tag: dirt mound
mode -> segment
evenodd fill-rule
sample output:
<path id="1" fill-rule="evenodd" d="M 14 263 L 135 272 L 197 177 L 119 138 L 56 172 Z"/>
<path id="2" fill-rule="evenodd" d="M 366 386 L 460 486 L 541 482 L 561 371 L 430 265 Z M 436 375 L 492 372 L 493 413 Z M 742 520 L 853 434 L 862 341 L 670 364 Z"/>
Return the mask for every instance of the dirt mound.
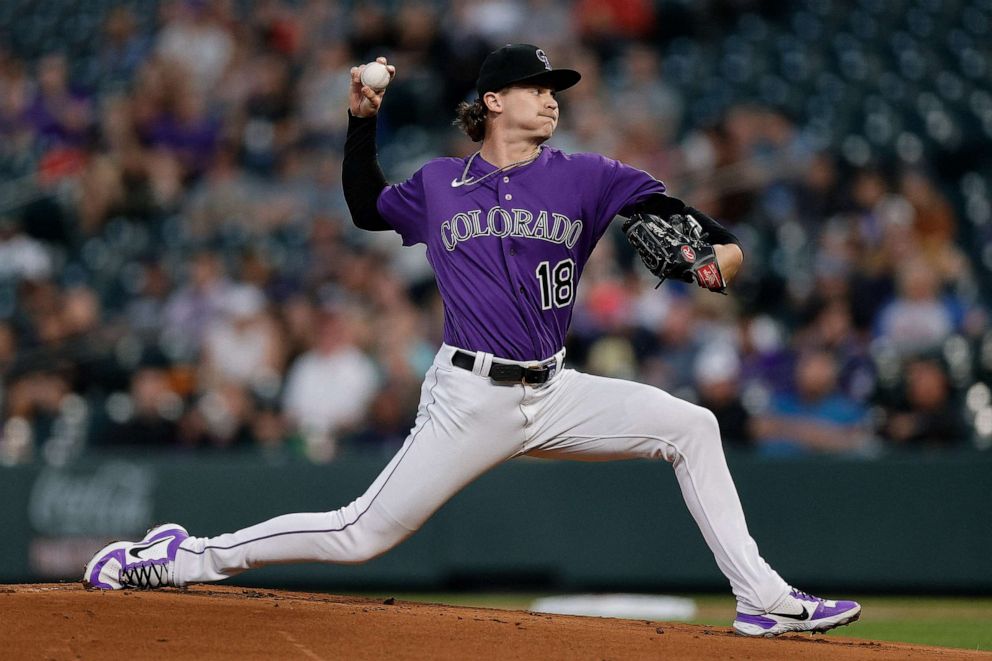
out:
<path id="1" fill-rule="evenodd" d="M 2 655 L 13 654 L 13 658 L 78 659 L 240 659 L 305 658 L 312 660 L 413 659 L 633 659 L 656 658 L 703 659 L 723 658 L 772 660 L 859 659 L 990 659 L 992 655 L 952 649 L 795 635 L 770 640 L 739 638 L 727 628 L 653 622 L 547 615 L 527 612 L 458 607 L 294 592 L 206 586 L 149 592 L 95 592 L 73 584 L 43 585 L 0 585 L 0 621 L 4 635 Z"/>

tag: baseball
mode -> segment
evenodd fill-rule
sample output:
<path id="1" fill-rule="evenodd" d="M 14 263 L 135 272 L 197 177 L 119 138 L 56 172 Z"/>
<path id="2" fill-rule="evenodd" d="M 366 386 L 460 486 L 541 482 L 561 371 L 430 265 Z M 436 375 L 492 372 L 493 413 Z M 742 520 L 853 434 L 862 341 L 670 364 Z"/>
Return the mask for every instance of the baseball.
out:
<path id="1" fill-rule="evenodd" d="M 366 64 L 361 74 L 361 82 L 365 85 L 377 92 L 385 89 L 390 81 L 390 76 L 386 66 L 378 62 L 371 62 Z"/>

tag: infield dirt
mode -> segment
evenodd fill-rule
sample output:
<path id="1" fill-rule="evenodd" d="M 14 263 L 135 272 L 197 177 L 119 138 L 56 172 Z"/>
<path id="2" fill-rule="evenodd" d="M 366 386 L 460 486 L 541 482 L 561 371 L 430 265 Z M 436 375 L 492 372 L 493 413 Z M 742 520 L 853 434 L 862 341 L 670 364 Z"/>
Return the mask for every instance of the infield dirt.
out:
<path id="1" fill-rule="evenodd" d="M 87 591 L 75 584 L 0 585 L 0 631 L 4 632 L 0 658 L 75 659 L 303 659 L 318 660 L 447 659 L 591 660 L 656 659 L 817 660 L 992 659 L 991 653 L 795 634 L 774 639 L 749 639 L 734 635 L 728 627 L 710 627 L 671 623 L 549 615 L 528 612 L 459 607 L 298 592 L 207 586 L 179 590 L 106 592 Z"/>

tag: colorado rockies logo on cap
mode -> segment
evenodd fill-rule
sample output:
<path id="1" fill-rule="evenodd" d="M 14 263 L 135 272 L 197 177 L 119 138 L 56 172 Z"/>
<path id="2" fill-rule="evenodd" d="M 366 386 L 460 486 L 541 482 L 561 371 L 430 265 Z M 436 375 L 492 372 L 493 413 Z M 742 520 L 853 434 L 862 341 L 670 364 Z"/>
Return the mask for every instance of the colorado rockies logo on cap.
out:
<path id="1" fill-rule="evenodd" d="M 542 49 L 538 48 L 535 53 L 537 57 L 544 65 L 546 70 L 551 71 L 552 67 L 549 60 L 547 56 Z"/>
<path id="2" fill-rule="evenodd" d="M 681 248 L 681 252 L 686 261 L 691 262 L 695 261 L 696 256 L 694 251 L 691 247 L 687 245 L 683 245 Z"/>
<path id="3" fill-rule="evenodd" d="M 533 44 L 508 44 L 489 54 L 482 64 L 476 86 L 480 99 L 488 92 L 497 92 L 511 85 L 537 85 L 549 87 L 556 91 L 561 91 L 577 83 L 581 77 L 579 73 L 570 69 L 553 69 L 544 50 Z"/>

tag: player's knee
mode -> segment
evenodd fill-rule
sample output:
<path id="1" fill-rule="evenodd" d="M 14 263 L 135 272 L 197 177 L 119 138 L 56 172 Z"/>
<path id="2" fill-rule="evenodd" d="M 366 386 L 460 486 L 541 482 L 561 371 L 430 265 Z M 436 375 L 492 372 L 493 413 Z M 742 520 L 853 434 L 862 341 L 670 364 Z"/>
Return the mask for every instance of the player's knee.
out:
<path id="1" fill-rule="evenodd" d="M 382 555 L 396 546 L 409 537 L 414 532 L 391 520 L 381 520 L 379 524 L 366 526 L 361 532 L 361 542 L 355 547 L 356 562 L 366 562 Z"/>
<path id="2" fill-rule="evenodd" d="M 719 426 L 716 416 L 708 409 L 698 406 L 692 406 L 691 412 L 687 417 L 688 434 L 695 445 L 721 447 L 721 440 Z"/>
<path id="3" fill-rule="evenodd" d="M 368 534 L 355 537 L 345 552 L 346 557 L 344 564 L 361 564 L 379 557 L 397 545 L 404 537 L 397 535 L 373 534 Z"/>
<path id="4" fill-rule="evenodd" d="M 720 431 L 719 423 L 715 414 L 711 410 L 700 407 L 702 410 L 702 415 L 703 421 L 702 425 L 706 434 L 713 437 L 719 443 Z"/>
<path id="5" fill-rule="evenodd" d="M 368 511 L 342 524 L 342 519 L 337 517 L 338 512 L 331 513 L 330 529 L 319 538 L 318 556 L 321 561 L 340 564 L 362 564 L 387 552 L 408 537 L 413 532 L 390 519 L 372 511 Z"/>
<path id="6" fill-rule="evenodd" d="M 362 564 L 378 557 L 387 551 L 393 546 L 377 545 L 368 544 L 359 546 L 353 549 L 349 559 L 349 564 Z"/>

